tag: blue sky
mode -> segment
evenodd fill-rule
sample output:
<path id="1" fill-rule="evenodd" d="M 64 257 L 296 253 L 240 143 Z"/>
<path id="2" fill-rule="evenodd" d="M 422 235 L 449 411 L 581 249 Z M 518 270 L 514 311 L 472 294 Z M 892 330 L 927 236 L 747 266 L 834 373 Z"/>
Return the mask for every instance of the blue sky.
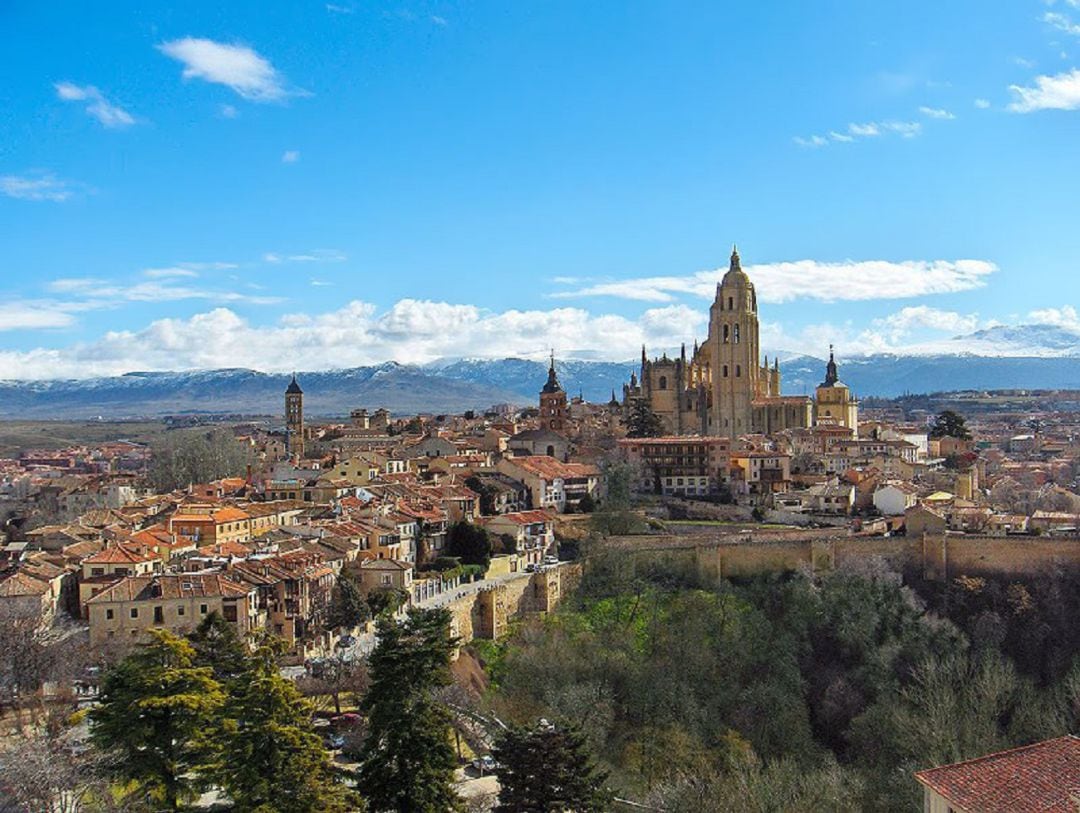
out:
<path id="1" fill-rule="evenodd" d="M 704 334 L 709 292 L 735 241 L 760 293 L 765 348 L 824 353 L 830 339 L 846 354 L 939 347 L 941 340 L 994 324 L 1045 323 L 1080 333 L 1076 310 L 1080 243 L 1080 0 L 934 3 L 406 2 L 265 2 L 54 4 L 7 2 L 0 9 L 0 378 L 83 376 L 132 370 L 232 366 L 287 370 L 454 356 L 559 355 L 631 359 L 643 340 L 658 350 Z"/>

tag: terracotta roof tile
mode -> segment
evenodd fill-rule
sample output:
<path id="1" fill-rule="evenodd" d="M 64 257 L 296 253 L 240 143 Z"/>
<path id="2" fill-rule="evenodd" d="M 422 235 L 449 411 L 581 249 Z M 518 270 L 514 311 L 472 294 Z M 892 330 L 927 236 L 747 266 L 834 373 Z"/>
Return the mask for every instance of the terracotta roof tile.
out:
<path id="1" fill-rule="evenodd" d="M 915 776 L 921 783 L 941 795 L 955 808 L 973 813 L 1021 813 L 1026 810 L 1042 813 L 1074 813 L 1077 804 L 1069 798 L 1080 786 L 1080 737 L 1064 736 L 958 763 L 917 772 Z"/>

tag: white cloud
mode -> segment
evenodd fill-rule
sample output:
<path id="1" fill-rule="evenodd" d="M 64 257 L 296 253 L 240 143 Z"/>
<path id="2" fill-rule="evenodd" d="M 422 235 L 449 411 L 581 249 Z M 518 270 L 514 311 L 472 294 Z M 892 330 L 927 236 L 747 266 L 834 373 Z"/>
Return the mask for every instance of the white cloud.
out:
<path id="1" fill-rule="evenodd" d="M 626 359 L 635 358 L 642 344 L 659 347 L 691 341 L 702 332 L 705 315 L 680 306 L 645 312 L 637 320 L 615 315 L 593 315 L 577 307 L 547 310 L 488 312 L 474 306 L 405 299 L 383 313 L 369 303 L 354 301 L 335 311 L 317 315 L 291 314 L 272 326 L 255 326 L 227 308 L 219 308 L 184 319 L 162 319 L 136 331 L 111 331 L 91 342 L 60 349 L 0 352 L 0 377 L 33 379 L 117 374 L 133 370 L 169 370 L 239 366 L 274 371 L 354 366 L 392 360 L 407 363 L 423 363 L 443 356 L 524 357 L 543 358 L 554 341 L 564 356 L 594 357 L 600 347 L 604 358 Z"/>
<path id="2" fill-rule="evenodd" d="M 233 119 L 237 118 L 239 114 L 235 106 L 228 104 L 222 104 L 219 109 L 221 117 L 228 119 Z"/>
<path id="3" fill-rule="evenodd" d="M 44 201 L 63 202 L 72 197 L 73 191 L 69 182 L 57 178 L 49 173 L 24 176 L 0 176 L 0 193 L 12 198 L 36 201 Z"/>
<path id="4" fill-rule="evenodd" d="M 325 6 L 328 12 L 339 14 L 351 14 L 355 13 L 355 8 L 351 6 L 346 6 L 328 3 Z"/>
<path id="5" fill-rule="evenodd" d="M 1035 66 L 1035 62 L 1031 60 L 1021 57 L 1014 57 L 1012 60 L 1017 66 L 1029 69 L 1033 68 Z"/>
<path id="6" fill-rule="evenodd" d="M 300 158 L 300 152 L 296 150 L 287 150 L 281 155 L 281 163 L 296 163 Z"/>
<path id="7" fill-rule="evenodd" d="M 187 37 L 182 39 L 165 42 L 157 46 L 164 54 L 184 64 L 183 78 L 188 79 L 196 78 L 229 87 L 246 100 L 257 102 L 271 102 L 280 101 L 291 95 L 305 95 L 304 91 L 287 89 L 283 78 L 268 60 L 246 45 L 222 43 L 202 38 Z"/>
<path id="8" fill-rule="evenodd" d="M 71 310 L 64 307 L 62 303 L 49 300 L 14 300 L 0 303 L 0 331 L 17 330 L 30 330 L 68 327 L 76 322 Z"/>
<path id="9" fill-rule="evenodd" d="M 101 307 L 111 306 L 123 302 L 168 302 L 193 299 L 221 302 L 238 302 L 261 305 L 275 304 L 282 301 L 280 297 L 254 296 L 233 291 L 187 287 L 170 283 L 169 277 L 155 278 L 151 275 L 151 280 L 131 284 L 91 277 L 55 279 L 47 285 L 48 290 L 55 293 L 78 297 L 90 304 Z"/>
<path id="10" fill-rule="evenodd" d="M 970 333 L 978 328 L 979 322 L 977 314 L 962 314 L 952 311 L 947 311 L 921 305 L 906 307 L 886 317 L 874 321 L 875 327 L 882 329 L 893 344 L 898 343 L 917 329 L 923 328 L 946 332 L 954 335 Z"/>
<path id="11" fill-rule="evenodd" d="M 310 285 L 314 287 L 329 287 L 333 285 L 333 283 L 328 281 L 316 279 L 310 279 Z"/>
<path id="12" fill-rule="evenodd" d="M 1068 15 L 1056 12 L 1046 12 L 1041 19 L 1044 22 L 1061 31 L 1073 36 L 1080 36 L 1080 25 L 1075 22 Z"/>
<path id="13" fill-rule="evenodd" d="M 880 135 L 880 128 L 876 123 L 870 122 L 871 123 L 861 124 L 851 123 L 848 127 L 848 131 L 852 136 L 859 137 L 874 137 Z"/>
<path id="14" fill-rule="evenodd" d="M 991 104 L 989 101 L 983 98 L 976 98 L 973 103 L 977 109 L 986 109 L 990 108 Z"/>
<path id="15" fill-rule="evenodd" d="M 929 118 L 945 120 L 950 120 L 956 118 L 954 114 L 947 110 L 939 108 L 934 108 L 926 106 L 921 106 L 918 111 L 923 115 Z"/>
<path id="16" fill-rule="evenodd" d="M 447 27 L 449 24 L 447 19 L 441 16 L 437 15 L 431 15 L 430 19 L 432 23 L 438 26 L 443 27 Z"/>
<path id="17" fill-rule="evenodd" d="M 143 270 L 143 275 L 152 279 L 181 278 L 192 278 L 198 276 L 198 272 L 192 269 L 180 267 L 169 267 L 167 268 L 148 268 Z"/>
<path id="18" fill-rule="evenodd" d="M 793 138 L 794 143 L 804 148 L 821 148 L 833 143 L 850 143 L 858 139 L 877 137 L 889 133 L 900 135 L 905 138 L 911 138 L 921 133 L 922 125 L 918 122 L 909 122 L 890 120 L 878 122 L 849 123 L 845 132 L 830 130 L 827 136 L 816 134 L 807 137 L 797 136 Z M 935 118 L 952 118 L 953 116 L 945 111 L 935 111 L 931 113 L 941 113 Z M 924 111 L 931 111 L 931 108 L 920 108 Z"/>
<path id="19" fill-rule="evenodd" d="M 135 124 L 135 118 L 120 106 L 109 102 L 101 91 L 93 85 L 79 86 L 69 82 L 57 82 L 54 86 L 60 99 L 66 101 L 89 101 L 86 112 L 106 128 L 119 129 Z"/>
<path id="20" fill-rule="evenodd" d="M 291 262 L 316 263 L 343 262 L 347 260 L 347 255 L 337 249 L 317 249 L 307 253 L 286 255 L 275 252 L 268 252 L 263 255 L 264 262 L 275 264 Z"/>
<path id="21" fill-rule="evenodd" d="M 1080 108 L 1080 69 L 1075 69 L 1052 76 L 1043 75 L 1035 77 L 1035 87 L 1014 85 L 1009 87 L 1017 99 L 1008 106 L 1010 111 L 1024 113 L 1047 109 L 1072 110 Z"/>
<path id="22" fill-rule="evenodd" d="M 985 286 L 986 277 L 998 269 L 994 264 L 984 260 L 951 260 L 893 262 L 883 260 L 828 262 L 805 260 L 745 266 L 755 285 L 759 299 L 764 302 L 780 303 L 802 298 L 830 301 L 889 299 L 966 291 Z M 561 291 L 551 295 L 556 298 L 572 298 L 592 296 L 608 296 L 646 302 L 672 302 L 681 294 L 712 300 L 716 285 L 727 269 L 716 269 L 683 276 L 662 276 L 596 283 L 571 291 Z"/>
<path id="23" fill-rule="evenodd" d="M 1053 307 L 1032 311 L 1029 315 L 1029 319 L 1035 323 L 1055 326 L 1080 333 L 1080 315 L 1074 306 L 1065 305 L 1061 307 Z"/>

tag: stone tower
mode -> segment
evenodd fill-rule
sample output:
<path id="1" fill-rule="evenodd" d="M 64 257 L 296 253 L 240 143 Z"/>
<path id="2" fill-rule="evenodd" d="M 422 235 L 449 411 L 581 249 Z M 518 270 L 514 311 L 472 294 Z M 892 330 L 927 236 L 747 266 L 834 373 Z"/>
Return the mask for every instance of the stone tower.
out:
<path id="1" fill-rule="evenodd" d="M 304 451 L 303 393 L 294 374 L 285 394 L 285 406 L 287 441 L 287 450 L 289 455 L 302 459 Z"/>
<path id="2" fill-rule="evenodd" d="M 858 429 L 858 401 L 852 394 L 850 390 L 839 378 L 837 365 L 834 358 L 833 349 L 830 344 L 830 352 L 824 380 L 816 389 L 815 408 L 815 424 L 822 425 L 843 426 L 849 428 L 857 435 Z"/>
<path id="3" fill-rule="evenodd" d="M 565 432 L 568 411 L 566 394 L 558 381 L 554 365 L 554 356 L 552 352 L 547 381 L 540 393 L 539 408 L 541 423 L 544 428 L 560 433 Z"/>
<path id="4" fill-rule="evenodd" d="M 709 340 L 712 394 L 709 435 L 733 437 L 752 431 L 753 402 L 758 393 L 760 370 L 758 313 L 754 286 L 742 268 L 737 250 L 733 248 L 728 271 L 718 285 L 715 298 L 710 310 Z"/>

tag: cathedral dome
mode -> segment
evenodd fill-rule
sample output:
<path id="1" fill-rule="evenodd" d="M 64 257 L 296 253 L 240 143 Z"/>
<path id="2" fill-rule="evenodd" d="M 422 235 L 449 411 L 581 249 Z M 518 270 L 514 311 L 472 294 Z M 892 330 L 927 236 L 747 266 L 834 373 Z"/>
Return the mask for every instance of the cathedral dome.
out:
<path id="1" fill-rule="evenodd" d="M 737 248 L 733 246 L 733 250 L 730 258 L 729 269 L 722 279 L 721 286 L 737 285 L 752 286 L 748 276 L 741 267 L 741 263 Z"/>

